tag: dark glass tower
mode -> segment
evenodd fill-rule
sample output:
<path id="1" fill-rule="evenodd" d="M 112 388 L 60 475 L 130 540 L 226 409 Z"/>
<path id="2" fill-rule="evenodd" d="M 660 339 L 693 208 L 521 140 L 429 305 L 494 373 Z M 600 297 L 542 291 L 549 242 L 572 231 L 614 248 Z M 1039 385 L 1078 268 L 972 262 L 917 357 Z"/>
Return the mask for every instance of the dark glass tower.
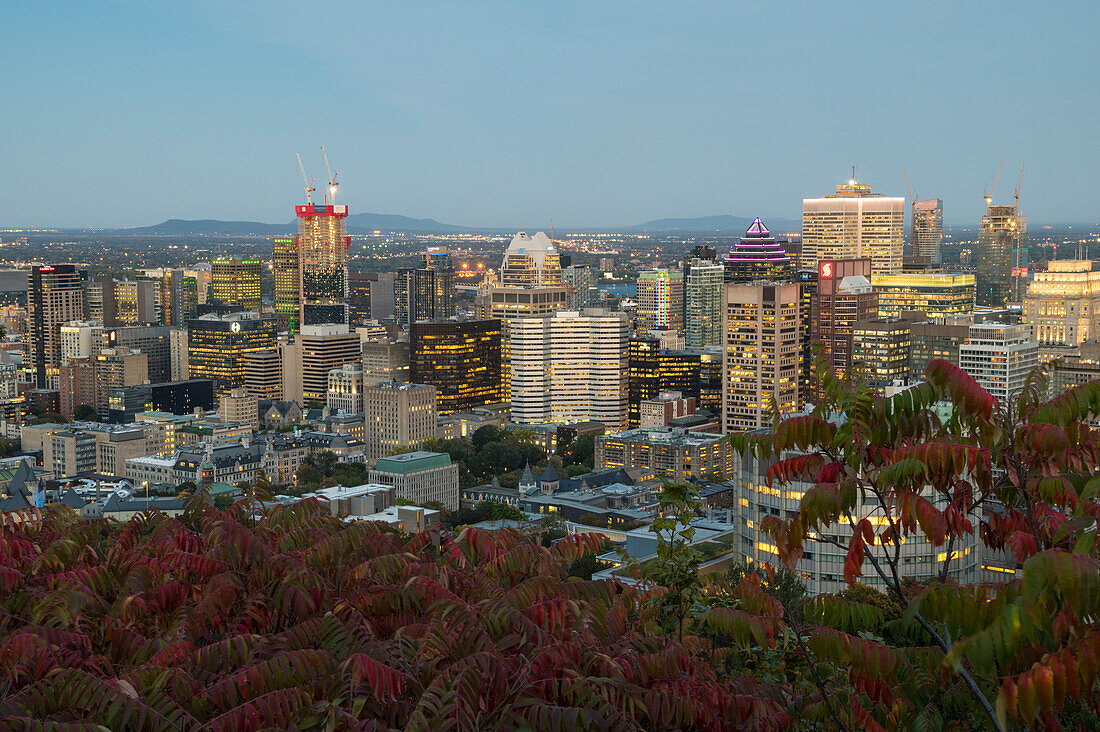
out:
<path id="1" fill-rule="evenodd" d="M 987 214 L 981 219 L 976 259 L 976 278 L 975 303 L 978 307 L 1003 308 L 1010 302 L 1020 302 L 1022 298 L 1022 282 L 1026 281 L 1028 266 L 1027 218 L 1020 215 L 1016 206 L 992 206 L 987 207 Z"/>
<path id="2" fill-rule="evenodd" d="M 502 401 L 501 360 L 501 322 L 496 319 L 451 320 L 412 323 L 410 330 L 410 383 L 434 385 L 437 391 L 438 414 L 451 414 Z"/>
<path id="3" fill-rule="evenodd" d="M 782 244 L 773 237 L 760 218 L 756 218 L 745 234 L 723 260 L 725 268 L 725 282 L 730 283 L 748 283 L 756 280 L 783 281 L 790 281 L 793 276 L 793 265 Z"/>

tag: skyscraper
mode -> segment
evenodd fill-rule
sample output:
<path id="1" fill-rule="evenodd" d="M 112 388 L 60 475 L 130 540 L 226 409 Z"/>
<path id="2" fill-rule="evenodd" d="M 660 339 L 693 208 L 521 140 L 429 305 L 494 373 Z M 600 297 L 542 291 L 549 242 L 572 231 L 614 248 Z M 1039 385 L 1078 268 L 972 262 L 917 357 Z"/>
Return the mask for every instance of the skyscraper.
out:
<path id="1" fill-rule="evenodd" d="M 524 232 L 519 232 L 512 239 L 505 253 L 501 271 L 501 284 L 505 286 L 558 286 L 562 284 L 561 266 L 559 253 L 555 245 L 544 232 L 537 232 L 533 237 Z"/>
<path id="2" fill-rule="evenodd" d="M 640 272 L 637 282 L 638 319 L 638 329 L 642 332 L 657 329 L 671 329 L 682 331 L 684 326 L 683 319 L 684 285 L 682 270 L 666 269 L 656 269 Z"/>
<path id="3" fill-rule="evenodd" d="M 793 264 L 782 243 L 776 241 L 760 218 L 756 218 L 740 239 L 724 258 L 725 282 L 736 283 L 747 283 L 759 280 L 766 280 L 779 282 L 788 281 L 793 277 Z"/>
<path id="4" fill-rule="evenodd" d="M 298 331 L 301 305 L 299 257 L 297 238 L 288 236 L 273 237 L 273 269 L 275 314 L 286 321 L 287 328 L 292 334 Z"/>
<path id="5" fill-rule="evenodd" d="M 184 269 L 166 269 L 160 271 L 158 276 L 161 320 L 164 324 L 172 326 L 182 326 L 190 319 L 195 317 L 198 303 L 198 291 L 196 278 L 192 275 L 188 275 Z"/>
<path id="6" fill-rule="evenodd" d="M 513 321 L 510 331 L 512 376 L 510 388 L 512 421 L 523 424 L 596 421 L 612 429 L 621 429 L 627 425 L 627 345 L 631 325 L 624 314 L 591 309 L 584 312 L 562 311 L 546 318 L 524 318 Z"/>
<path id="7" fill-rule="evenodd" d="M 310 401 L 325 401 L 328 389 L 328 375 L 331 370 L 360 361 L 361 343 L 358 334 L 350 330 L 346 324 L 303 325 L 285 352 L 284 369 L 284 399 Z"/>
<path id="8" fill-rule="evenodd" d="M 62 352 L 61 326 L 67 322 L 84 319 L 84 294 L 79 273 L 74 265 L 69 264 L 47 265 L 32 267 L 28 286 L 27 331 L 23 341 L 24 360 L 23 367 L 33 378 L 37 389 L 56 387 Z"/>
<path id="9" fill-rule="evenodd" d="M 373 277 L 377 277 L 373 273 L 361 272 L 349 272 L 349 292 L 348 296 L 349 310 L 349 321 L 352 326 L 356 326 L 372 318 L 371 309 L 371 294 L 376 281 Z"/>
<path id="10" fill-rule="evenodd" d="M 503 401 L 501 386 L 501 323 L 495 319 L 477 319 L 465 320 L 452 319 L 415 323 L 410 328 L 410 382 L 418 384 L 427 384 L 437 387 L 438 414 L 448 414 Z"/>
<path id="11" fill-rule="evenodd" d="M 981 218 L 976 257 L 976 304 L 980 307 L 1003 308 L 1010 302 L 1019 302 L 1023 294 L 1021 284 L 1028 276 L 1028 254 L 1027 221 L 1025 216 L 1020 215 L 1016 205 L 988 205 L 986 214 Z"/>
<path id="12" fill-rule="evenodd" d="M 968 341 L 960 346 L 959 366 L 970 375 L 991 395 L 1003 403 L 1019 394 L 1026 384 L 1030 374 L 1038 365 L 1039 344 L 1031 337 L 1029 326 L 994 323 L 983 323 L 970 326 Z"/>
<path id="13" fill-rule="evenodd" d="M 571 265 L 562 270 L 563 283 L 568 287 L 568 308 L 573 311 L 596 306 L 598 298 L 598 290 L 591 267 L 587 265 Z"/>
<path id="14" fill-rule="evenodd" d="M 504 395 L 509 393 L 510 373 L 510 340 L 508 335 L 511 322 L 518 318 L 547 316 L 568 307 L 569 289 L 562 280 L 560 256 L 554 243 L 541 231 L 532 236 L 520 231 L 512 239 L 503 256 L 500 285 L 487 281 L 480 290 L 476 303 L 478 316 L 501 320 L 503 354 L 502 363 L 502 387 Z"/>
<path id="15" fill-rule="evenodd" d="M 694 258 L 685 263 L 685 335 L 686 347 L 690 349 L 699 349 L 713 345 L 722 345 L 722 297 L 725 272 L 723 265 L 714 261 Z"/>
<path id="16" fill-rule="evenodd" d="M 189 376 L 193 379 L 212 379 L 215 384 L 215 392 L 218 397 L 232 389 L 245 386 L 247 361 L 251 353 L 274 350 L 277 344 L 276 318 L 262 317 L 258 314 L 238 312 L 224 315 L 208 314 L 188 321 L 188 352 Z"/>
<path id="17" fill-rule="evenodd" d="M 101 349 L 95 358 L 95 407 L 101 418 L 107 416 L 108 412 L 110 394 L 112 390 L 146 383 L 148 374 L 148 358 L 146 354 L 123 347 Z"/>
<path id="18" fill-rule="evenodd" d="M 823 347 L 826 367 L 831 369 L 838 378 L 842 378 L 852 363 L 852 328 L 857 321 L 878 318 L 878 295 L 874 292 L 868 277 L 873 263 L 865 258 L 854 260 L 818 260 L 818 293 L 812 304 L 811 321 L 811 341 Z"/>
<path id="19" fill-rule="evenodd" d="M 403 325 L 442 318 L 442 315 L 437 315 L 439 302 L 437 298 L 439 291 L 437 283 L 437 270 L 425 268 L 412 269 L 405 268 L 397 271 L 394 276 L 394 314 L 397 321 Z"/>
<path id="20" fill-rule="evenodd" d="M 941 199 L 927 199 L 929 200 L 913 201 L 911 215 L 910 250 L 912 255 L 927 257 L 931 263 L 936 264 L 942 262 L 941 248 L 943 239 L 943 204 Z"/>
<path id="21" fill-rule="evenodd" d="M 974 308 L 975 276 L 970 274 L 906 274 L 872 275 L 870 281 L 878 296 L 880 317 L 897 318 L 905 311 L 917 311 L 925 313 L 927 317 L 950 317 L 970 315 Z"/>
<path id="22" fill-rule="evenodd" d="M 884 318 L 857 322 L 853 327 L 852 361 L 866 379 L 868 384 L 883 393 L 896 380 L 904 380 L 909 378 L 911 333 L 909 322 L 895 319 Z"/>
<path id="23" fill-rule="evenodd" d="M 803 200 L 802 246 L 801 267 L 806 270 L 815 270 L 820 260 L 846 260 L 864 258 L 870 258 L 872 275 L 901 272 L 904 237 L 905 199 L 872 193 L 869 186 L 858 183 L 854 179 L 845 184 L 837 185 L 835 193 L 819 198 Z"/>
<path id="24" fill-rule="evenodd" d="M 295 206 L 298 223 L 297 243 L 299 256 L 301 312 L 300 326 L 331 323 L 348 325 L 347 295 L 348 287 L 348 250 L 351 238 L 346 235 L 346 219 L 349 211 L 346 205 L 307 204 Z"/>
<path id="25" fill-rule="evenodd" d="M 455 275 L 453 263 L 450 255 L 445 247 L 429 247 L 421 256 L 421 268 L 434 271 L 434 304 L 435 318 L 448 318 L 455 315 L 455 286 L 454 281 Z"/>
<path id="26" fill-rule="evenodd" d="M 215 301 L 219 303 L 240 305 L 245 311 L 259 311 L 261 303 L 260 272 L 261 261 L 253 259 L 214 259 L 211 264 L 211 280 L 208 292 L 207 302 Z"/>
<path id="27" fill-rule="evenodd" d="M 363 391 L 365 426 L 365 441 L 368 460 L 374 460 L 400 451 L 421 448 L 424 442 L 434 437 L 437 424 L 437 402 L 435 386 L 387 381 L 366 386 Z"/>
<path id="28" fill-rule="evenodd" d="M 799 402 L 800 360 L 800 287 L 796 284 L 756 282 L 751 284 L 726 284 L 724 292 L 724 318 L 725 352 L 723 410 L 725 432 L 760 429 L 770 423 L 774 415 L 788 415 L 796 411 Z"/>

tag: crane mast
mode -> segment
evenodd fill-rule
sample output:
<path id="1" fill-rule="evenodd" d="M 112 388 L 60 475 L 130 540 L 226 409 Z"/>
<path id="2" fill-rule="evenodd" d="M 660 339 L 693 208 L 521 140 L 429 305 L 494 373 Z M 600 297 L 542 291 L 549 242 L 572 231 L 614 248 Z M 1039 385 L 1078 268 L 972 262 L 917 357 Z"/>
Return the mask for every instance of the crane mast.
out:
<path id="1" fill-rule="evenodd" d="M 329 192 L 328 194 L 331 199 L 331 202 L 334 206 L 336 202 L 336 195 L 339 184 L 336 179 L 338 174 L 334 173 L 330 167 L 325 148 L 321 145 L 321 149 L 325 165 L 329 178 Z"/>
<path id="2" fill-rule="evenodd" d="M 985 199 L 987 206 L 991 205 L 992 197 L 996 187 L 999 176 L 1005 162 L 1005 158 L 1003 158 L 994 179 L 991 190 L 990 188 L 988 192 L 983 192 L 983 198 Z"/>
<path id="3" fill-rule="evenodd" d="M 299 154 L 296 153 L 297 163 L 300 171 L 302 175 L 304 184 L 303 188 L 306 194 L 307 204 L 312 204 L 312 200 L 311 196 L 312 192 L 316 190 L 306 173 Z"/>

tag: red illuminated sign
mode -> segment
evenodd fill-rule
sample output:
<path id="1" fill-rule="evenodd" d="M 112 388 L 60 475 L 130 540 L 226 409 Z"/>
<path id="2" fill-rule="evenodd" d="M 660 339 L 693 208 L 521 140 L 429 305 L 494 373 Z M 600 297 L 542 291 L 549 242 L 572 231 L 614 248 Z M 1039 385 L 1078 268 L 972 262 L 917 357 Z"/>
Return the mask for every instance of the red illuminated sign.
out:
<path id="1" fill-rule="evenodd" d="M 55 270 L 55 267 L 50 265 L 44 265 L 37 268 L 41 272 L 51 272 Z"/>
<path id="2" fill-rule="evenodd" d="M 820 265 L 819 277 L 826 279 L 833 277 L 833 262 L 821 262 Z"/>

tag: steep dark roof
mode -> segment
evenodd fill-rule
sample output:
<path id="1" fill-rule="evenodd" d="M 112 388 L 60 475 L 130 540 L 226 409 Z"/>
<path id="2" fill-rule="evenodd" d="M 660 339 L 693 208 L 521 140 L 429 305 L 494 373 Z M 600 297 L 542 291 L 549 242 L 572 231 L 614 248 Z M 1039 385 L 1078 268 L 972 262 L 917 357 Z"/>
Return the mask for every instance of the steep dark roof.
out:
<path id="1" fill-rule="evenodd" d="M 560 479 L 552 461 L 549 461 L 546 469 L 540 477 L 540 482 L 548 482 L 557 481 Z"/>
<path id="2" fill-rule="evenodd" d="M 33 506 L 33 494 L 38 482 L 33 467 L 29 461 L 24 460 L 19 463 L 6 487 L 0 488 L 0 495 L 5 495 L 0 500 L 0 512 L 14 511 L 28 508 Z"/>

